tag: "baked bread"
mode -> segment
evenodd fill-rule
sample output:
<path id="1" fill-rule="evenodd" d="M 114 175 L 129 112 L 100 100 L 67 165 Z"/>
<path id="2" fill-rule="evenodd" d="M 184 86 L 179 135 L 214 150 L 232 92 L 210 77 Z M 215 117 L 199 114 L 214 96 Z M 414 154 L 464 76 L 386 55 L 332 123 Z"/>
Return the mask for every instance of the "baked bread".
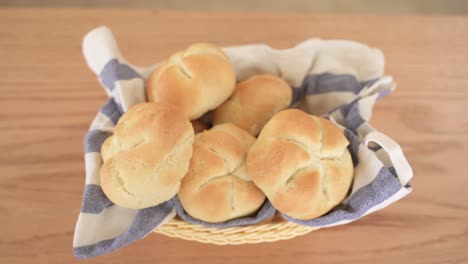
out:
<path id="1" fill-rule="evenodd" d="M 341 202 L 347 194 L 353 179 L 353 163 L 347 147 L 349 142 L 340 130 L 331 122 L 323 118 L 312 116 L 298 109 L 288 109 L 277 113 L 264 127 L 257 140 L 248 153 L 247 162 L 247 170 L 249 175 L 255 183 L 266 195 L 275 208 L 281 212 L 296 219 L 306 220 L 318 217 L 326 213 Z"/>
<path id="2" fill-rule="evenodd" d="M 172 55 L 167 62 L 158 68 L 149 78 L 147 82 L 147 97 L 148 101 L 162 102 L 176 105 L 190 120 L 197 119 L 205 113 L 217 107 L 227 99 L 233 93 L 235 86 L 235 74 L 232 66 L 229 60 L 222 50 L 213 45 L 204 43 L 198 43 L 190 46 L 184 51 L 178 52 Z"/>
<path id="3" fill-rule="evenodd" d="M 265 200 L 265 196 L 255 185 L 247 174 L 245 168 L 245 158 L 248 150 L 254 142 L 255 138 L 243 130 L 231 124 L 222 124 L 202 133 L 196 135 L 193 148 L 193 154 L 188 172 L 182 181 L 181 187 L 178 196 L 185 211 L 194 218 L 208 222 L 215 223 L 227 221 L 254 213 L 259 209 Z"/>
<path id="4" fill-rule="evenodd" d="M 219 107 L 213 111 L 213 123 L 217 124 L 230 122 L 256 136 L 271 117 L 281 110 L 285 109 L 290 105 L 292 98 L 292 90 L 286 81 L 276 76 L 265 74 L 263 75 L 255 75 L 248 79 L 239 83 L 231 97 Z"/>
<path id="5" fill-rule="evenodd" d="M 100 170 L 100 183 L 105 194 L 113 203 L 126 208 L 139 209 L 157 205 L 174 197 L 180 188 L 180 182 L 187 172 L 192 152 L 192 145 L 194 138 L 194 133 L 190 122 L 180 111 L 167 105 L 156 103 L 141 103 L 130 108 L 120 119 L 114 130 L 114 135 L 106 139 L 102 146 L 101 152 L 103 160 L 103 164 Z"/>
<path id="6" fill-rule="evenodd" d="M 195 134 L 197 134 L 206 130 L 209 128 L 204 122 L 199 119 L 191 121 Z"/>

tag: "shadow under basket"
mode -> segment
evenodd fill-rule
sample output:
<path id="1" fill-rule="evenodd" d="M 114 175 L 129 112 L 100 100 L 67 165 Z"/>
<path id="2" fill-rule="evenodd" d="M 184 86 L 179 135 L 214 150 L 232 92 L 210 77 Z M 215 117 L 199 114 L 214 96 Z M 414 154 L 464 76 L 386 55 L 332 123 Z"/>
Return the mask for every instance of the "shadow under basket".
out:
<path id="1" fill-rule="evenodd" d="M 299 236 L 304 235 L 312 231 L 319 229 L 318 227 L 311 227 L 299 225 L 281 218 L 278 214 L 271 219 L 255 225 L 224 228 L 210 228 L 186 222 L 176 217 L 154 230 L 154 232 L 171 237 L 211 244 L 220 245 L 231 245 L 252 244 L 266 242 L 271 242 L 290 239 Z"/>

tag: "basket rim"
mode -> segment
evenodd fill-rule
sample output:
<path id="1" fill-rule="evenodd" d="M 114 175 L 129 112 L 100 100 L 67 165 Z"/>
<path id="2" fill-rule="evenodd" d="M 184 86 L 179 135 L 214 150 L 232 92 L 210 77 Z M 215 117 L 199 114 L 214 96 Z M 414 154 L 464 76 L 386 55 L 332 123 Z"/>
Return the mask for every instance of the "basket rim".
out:
<path id="1" fill-rule="evenodd" d="M 233 245 L 250 244 L 266 242 L 271 242 L 289 239 L 306 234 L 315 230 L 319 229 L 319 227 L 312 227 L 300 225 L 283 219 L 274 218 L 270 221 L 252 225 L 221 228 L 207 227 L 189 223 L 177 218 L 173 218 L 161 226 L 154 230 L 154 232 L 170 237 L 218 245 Z"/>

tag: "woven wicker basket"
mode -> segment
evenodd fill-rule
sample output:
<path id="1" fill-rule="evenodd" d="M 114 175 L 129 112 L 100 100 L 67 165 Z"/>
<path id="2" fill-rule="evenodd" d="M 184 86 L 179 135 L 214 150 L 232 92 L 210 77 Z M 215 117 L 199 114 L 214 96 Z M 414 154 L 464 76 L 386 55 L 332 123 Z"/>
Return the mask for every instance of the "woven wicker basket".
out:
<path id="1" fill-rule="evenodd" d="M 235 227 L 225 228 L 209 228 L 188 223 L 178 218 L 174 218 L 157 229 L 153 231 L 167 236 L 172 237 L 219 245 L 230 245 L 249 244 L 265 242 L 270 242 L 289 239 L 293 238 L 297 236 L 304 235 L 319 228 L 315 227 L 308 227 L 299 225 L 288 221 L 277 216 L 269 221 L 255 225 Z"/>

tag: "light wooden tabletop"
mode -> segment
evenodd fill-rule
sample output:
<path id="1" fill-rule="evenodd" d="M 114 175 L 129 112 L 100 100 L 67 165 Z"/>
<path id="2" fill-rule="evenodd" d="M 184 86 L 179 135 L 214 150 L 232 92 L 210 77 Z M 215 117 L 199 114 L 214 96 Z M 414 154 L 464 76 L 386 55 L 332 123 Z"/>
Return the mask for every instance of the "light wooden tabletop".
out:
<path id="1" fill-rule="evenodd" d="M 468 263 L 468 174 L 465 167 L 468 163 L 468 17 L 398 16 L 369 16 L 293 13 L 224 13 L 49 9 L 1 9 L 0 14 L 0 231 L 0 263 L 266 263 Z M 414 168 L 413 193 L 402 201 L 352 224 L 318 231 L 288 241 L 240 246 L 215 246 L 169 238 L 155 234 L 110 255 L 88 260 L 77 260 L 72 257 L 72 240 L 75 222 L 79 211 L 84 183 L 84 170 L 82 138 L 97 110 L 106 97 L 96 78 L 87 67 L 81 54 L 81 40 L 87 31 L 99 25 L 107 25 L 113 30 L 125 55 L 135 64 L 149 64 L 161 60 L 171 53 L 196 41 L 207 41 L 222 45 L 265 43 L 282 49 L 310 37 L 349 39 L 362 42 L 382 49 L 386 56 L 386 73 L 392 75 L 398 84 L 397 91 L 378 103 L 371 121 L 373 126 L 391 136 L 401 144 Z"/>

